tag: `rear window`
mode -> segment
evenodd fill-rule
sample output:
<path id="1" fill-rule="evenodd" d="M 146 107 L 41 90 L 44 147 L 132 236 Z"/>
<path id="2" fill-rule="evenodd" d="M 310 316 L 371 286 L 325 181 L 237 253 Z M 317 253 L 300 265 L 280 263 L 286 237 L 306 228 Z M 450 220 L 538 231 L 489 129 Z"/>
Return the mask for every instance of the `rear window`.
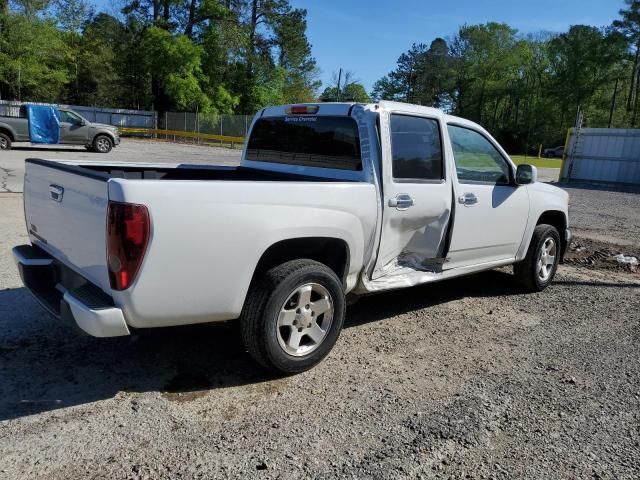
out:
<path id="1" fill-rule="evenodd" d="M 347 170 L 362 170 L 362 166 L 358 128 L 354 118 L 339 116 L 288 116 L 261 118 L 256 121 L 248 142 L 246 156 L 247 160 L 255 161 Z"/>

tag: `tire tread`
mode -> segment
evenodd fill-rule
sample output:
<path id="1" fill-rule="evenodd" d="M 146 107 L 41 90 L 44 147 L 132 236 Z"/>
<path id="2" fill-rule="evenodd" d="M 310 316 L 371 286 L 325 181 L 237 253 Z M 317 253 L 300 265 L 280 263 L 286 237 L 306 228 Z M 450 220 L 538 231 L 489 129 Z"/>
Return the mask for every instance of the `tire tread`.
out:
<path id="1" fill-rule="evenodd" d="M 515 277 L 526 290 L 532 292 L 538 292 L 544 290 L 551 282 L 555 274 L 555 270 L 548 282 L 542 285 L 537 282 L 537 274 L 535 270 L 535 264 L 540 241 L 552 231 L 556 234 L 558 256 L 561 248 L 559 240 L 559 234 L 557 230 L 554 226 L 546 224 L 540 224 L 535 227 L 529 247 L 525 259 L 518 263 L 514 264 L 513 268 Z"/>
<path id="2" fill-rule="evenodd" d="M 261 341 L 263 324 L 263 313 L 273 291 L 288 277 L 294 272 L 306 269 L 313 271 L 321 271 L 335 277 L 335 273 L 327 266 L 319 262 L 308 259 L 297 259 L 286 262 L 271 269 L 262 275 L 250 286 L 240 319 L 242 340 L 249 354 L 260 364 L 269 370 L 279 370 L 270 357 L 266 348 L 266 343 Z"/>

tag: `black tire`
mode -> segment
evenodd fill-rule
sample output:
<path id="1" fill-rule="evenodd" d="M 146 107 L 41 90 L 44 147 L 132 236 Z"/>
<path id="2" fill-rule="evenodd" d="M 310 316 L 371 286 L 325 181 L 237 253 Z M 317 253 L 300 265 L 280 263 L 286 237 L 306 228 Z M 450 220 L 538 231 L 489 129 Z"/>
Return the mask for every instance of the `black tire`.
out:
<path id="1" fill-rule="evenodd" d="M 287 262 L 269 270 L 251 285 L 240 319 L 240 323 L 243 342 L 250 355 L 259 363 L 269 369 L 284 374 L 294 374 L 310 369 L 322 361 L 329 353 L 338 339 L 344 322 L 345 310 L 345 296 L 341 282 L 335 273 L 325 265 L 312 260 L 302 259 Z M 320 285 L 330 297 L 330 303 L 333 308 L 333 314 L 322 340 L 307 354 L 292 355 L 285 350 L 286 346 L 281 345 L 284 327 L 279 325 L 279 316 L 297 290 L 309 284 Z M 320 316 L 311 320 L 320 323 Z M 295 333 L 291 325 L 291 334 Z"/>
<path id="2" fill-rule="evenodd" d="M 3 133 L 0 133 L 0 150 L 11 150 L 12 142 L 11 143 L 11 138 L 7 135 Z"/>
<path id="3" fill-rule="evenodd" d="M 100 134 L 95 137 L 93 143 L 93 151 L 100 153 L 108 153 L 112 150 L 113 146 L 113 141 L 108 135 L 104 135 Z"/>
<path id="4" fill-rule="evenodd" d="M 527 254 L 524 260 L 514 265 L 514 273 L 519 282 L 529 291 L 534 292 L 538 292 L 543 290 L 549 286 L 553 279 L 557 270 L 562 248 L 560 235 L 557 229 L 552 225 L 542 224 L 535 227 Z M 555 248 L 552 263 L 546 264 L 544 269 L 546 276 L 542 273 L 542 268 L 538 261 L 544 260 L 543 246 L 546 250 L 550 245 L 551 240 Z"/>

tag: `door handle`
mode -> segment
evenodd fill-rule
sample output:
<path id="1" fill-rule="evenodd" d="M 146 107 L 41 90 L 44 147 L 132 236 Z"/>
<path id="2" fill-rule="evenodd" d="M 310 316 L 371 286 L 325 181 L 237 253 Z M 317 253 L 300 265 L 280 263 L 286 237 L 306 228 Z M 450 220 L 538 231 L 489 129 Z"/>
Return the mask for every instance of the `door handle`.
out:
<path id="1" fill-rule="evenodd" d="M 408 194 L 398 194 L 395 198 L 390 198 L 388 202 L 388 206 L 400 210 L 406 210 L 414 205 L 414 201 L 412 197 Z"/>
<path id="2" fill-rule="evenodd" d="M 471 193 L 466 193 L 458 197 L 458 202 L 466 206 L 470 206 L 474 205 L 478 203 L 478 199 L 475 194 Z"/>
<path id="3" fill-rule="evenodd" d="M 62 202 L 64 192 L 64 188 L 58 185 L 52 184 L 49 187 L 50 196 L 51 200 L 55 201 L 56 202 Z"/>

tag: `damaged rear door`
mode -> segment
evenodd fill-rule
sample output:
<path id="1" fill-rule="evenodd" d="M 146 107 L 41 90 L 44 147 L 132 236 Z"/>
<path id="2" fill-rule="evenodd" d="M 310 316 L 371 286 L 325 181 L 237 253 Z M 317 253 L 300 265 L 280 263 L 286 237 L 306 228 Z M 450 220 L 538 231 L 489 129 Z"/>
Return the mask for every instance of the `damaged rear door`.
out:
<path id="1" fill-rule="evenodd" d="M 452 192 L 451 180 L 446 170 L 441 118 L 435 113 L 431 116 L 424 113 L 424 109 L 413 110 L 407 105 L 407 111 L 381 112 L 381 145 L 384 159 L 382 172 L 383 186 L 383 220 L 380 244 L 375 268 L 372 276 L 373 280 L 392 275 L 411 275 L 411 271 L 426 272 L 440 272 L 446 250 L 447 229 L 451 216 Z"/>

